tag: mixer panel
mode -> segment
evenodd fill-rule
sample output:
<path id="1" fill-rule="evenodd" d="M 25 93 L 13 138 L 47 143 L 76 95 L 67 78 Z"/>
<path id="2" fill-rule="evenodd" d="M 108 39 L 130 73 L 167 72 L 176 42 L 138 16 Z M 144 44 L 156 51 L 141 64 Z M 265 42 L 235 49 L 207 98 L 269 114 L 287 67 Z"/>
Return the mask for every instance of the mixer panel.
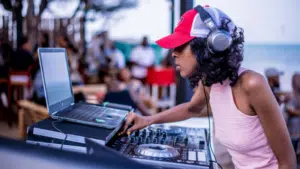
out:
<path id="1" fill-rule="evenodd" d="M 173 126 L 155 125 L 143 129 L 135 131 L 128 136 L 124 135 L 113 140 L 108 146 L 118 151 L 122 154 L 126 156 L 142 162 L 160 166 L 163 168 L 171 167 L 172 168 L 210 168 L 211 164 L 210 163 L 211 160 L 209 150 L 207 146 L 207 133 L 206 129 L 198 128 L 189 128 Z"/>

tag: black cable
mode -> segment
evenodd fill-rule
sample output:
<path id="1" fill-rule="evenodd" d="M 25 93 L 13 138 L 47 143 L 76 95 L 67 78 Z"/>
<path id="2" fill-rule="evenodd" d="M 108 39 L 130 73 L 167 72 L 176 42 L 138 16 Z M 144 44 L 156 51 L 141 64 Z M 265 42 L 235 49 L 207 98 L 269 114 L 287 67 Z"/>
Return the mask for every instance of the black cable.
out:
<path id="1" fill-rule="evenodd" d="M 56 120 L 58 121 L 53 121 L 52 124 L 53 128 L 54 128 L 61 133 L 65 134 L 65 137 L 61 144 L 60 150 L 62 150 L 64 144 L 67 138 L 67 134 L 62 131 L 55 126 L 55 123 L 58 123 L 64 121 L 62 120 Z"/>
<path id="2" fill-rule="evenodd" d="M 212 162 L 216 163 L 221 169 L 223 169 L 222 167 L 218 162 L 215 155 L 210 143 L 210 138 L 211 140 L 210 136 L 211 138 L 210 132 L 211 128 L 210 130 L 211 126 L 209 116 L 210 109 L 209 108 L 209 103 L 206 92 L 204 86 L 203 82 L 202 81 L 204 96 L 205 94 L 205 98 L 207 109 L 207 113 L 209 125 L 209 129 L 208 136 L 206 138 L 208 146 L 208 149 L 210 149 L 214 157 L 215 161 L 213 160 L 209 161 Z"/>

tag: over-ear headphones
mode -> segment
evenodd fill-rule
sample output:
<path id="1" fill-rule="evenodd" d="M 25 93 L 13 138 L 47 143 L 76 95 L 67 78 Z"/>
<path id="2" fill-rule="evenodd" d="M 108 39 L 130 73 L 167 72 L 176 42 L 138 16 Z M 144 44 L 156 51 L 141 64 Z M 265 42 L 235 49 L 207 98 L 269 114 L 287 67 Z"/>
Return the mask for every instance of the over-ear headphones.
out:
<path id="1" fill-rule="evenodd" d="M 217 25 L 214 21 L 210 14 L 200 5 L 199 5 L 195 7 L 195 9 L 199 14 L 201 19 L 210 30 L 210 32 L 207 38 L 207 46 L 211 53 L 222 52 L 229 48 L 231 46 L 232 42 L 232 38 L 230 34 L 230 33 L 224 30 L 219 30 Z"/>

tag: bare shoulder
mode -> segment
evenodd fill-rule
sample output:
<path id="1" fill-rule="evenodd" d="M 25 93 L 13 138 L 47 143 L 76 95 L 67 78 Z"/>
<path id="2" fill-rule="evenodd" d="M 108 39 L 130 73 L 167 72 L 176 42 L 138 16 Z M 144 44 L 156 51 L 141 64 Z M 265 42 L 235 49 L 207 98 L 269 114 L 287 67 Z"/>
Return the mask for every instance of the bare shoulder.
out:
<path id="1" fill-rule="evenodd" d="M 238 82 L 244 91 L 249 94 L 250 93 L 254 92 L 258 92 L 267 88 L 268 86 L 268 82 L 267 82 L 265 77 L 261 74 L 251 70 L 248 70 L 244 72 L 239 76 L 239 78 Z"/>

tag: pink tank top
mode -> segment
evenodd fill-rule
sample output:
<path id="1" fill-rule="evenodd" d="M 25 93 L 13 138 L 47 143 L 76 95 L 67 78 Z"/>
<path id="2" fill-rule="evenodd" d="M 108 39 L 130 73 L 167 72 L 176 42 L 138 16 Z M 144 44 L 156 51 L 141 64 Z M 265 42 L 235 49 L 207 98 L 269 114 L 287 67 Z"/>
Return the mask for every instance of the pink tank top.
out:
<path id="1" fill-rule="evenodd" d="M 210 95 L 210 102 L 213 115 L 216 139 L 218 139 L 227 149 L 232 158 L 234 164 L 236 169 L 278 169 L 278 163 L 276 158 L 272 150 L 269 145 L 265 134 L 258 116 L 250 116 L 243 113 L 239 111 L 235 104 L 233 97 L 232 90 L 228 80 L 227 80 L 221 85 L 220 83 L 212 85 Z M 240 68 L 239 75 L 247 69 Z"/>

